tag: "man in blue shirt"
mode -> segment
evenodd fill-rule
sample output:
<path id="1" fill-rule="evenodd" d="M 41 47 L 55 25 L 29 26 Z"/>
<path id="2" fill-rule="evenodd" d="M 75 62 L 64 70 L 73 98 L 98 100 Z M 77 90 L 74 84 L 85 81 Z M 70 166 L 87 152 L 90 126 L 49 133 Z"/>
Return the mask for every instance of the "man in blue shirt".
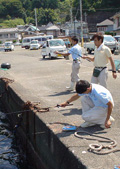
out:
<path id="1" fill-rule="evenodd" d="M 81 127 L 87 127 L 92 126 L 98 124 L 103 128 L 105 127 L 108 128 L 111 126 L 111 121 L 115 121 L 114 120 L 111 116 L 112 110 L 114 106 L 114 104 L 112 96 L 110 92 L 104 87 L 100 85 L 96 84 L 91 84 L 88 82 L 84 80 L 81 80 L 77 82 L 76 87 L 76 91 L 77 93 L 75 94 L 69 99 L 65 102 L 60 105 L 61 107 L 65 107 L 66 106 L 73 101 L 77 100 L 78 98 L 82 96 L 81 102 L 82 104 L 82 117 L 85 121 L 82 125 L 81 123 Z"/>
<path id="2" fill-rule="evenodd" d="M 82 57 L 82 52 L 81 48 L 78 44 L 78 39 L 75 37 L 73 37 L 72 40 L 73 47 L 67 52 L 69 53 L 62 53 L 57 51 L 54 53 L 59 54 L 60 54 L 64 56 L 69 56 L 71 53 L 73 61 L 72 67 L 71 80 L 71 82 L 70 87 L 67 87 L 68 90 L 74 90 L 74 88 L 77 81 L 78 83 L 79 79 L 79 75 L 80 63 L 80 59 L 81 61 L 80 57 Z"/>

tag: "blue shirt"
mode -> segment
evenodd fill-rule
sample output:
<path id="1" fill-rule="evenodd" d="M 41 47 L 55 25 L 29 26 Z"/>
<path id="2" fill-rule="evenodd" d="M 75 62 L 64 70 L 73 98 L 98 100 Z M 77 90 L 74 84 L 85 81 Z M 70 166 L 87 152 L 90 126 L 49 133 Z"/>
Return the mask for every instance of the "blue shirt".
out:
<path id="1" fill-rule="evenodd" d="M 79 57 L 79 60 L 81 56 L 82 58 L 82 52 L 81 47 L 77 44 L 75 45 L 70 49 L 68 53 L 72 54 L 72 56 L 73 60 L 78 59 Z"/>
<path id="2" fill-rule="evenodd" d="M 90 97 L 96 107 L 102 107 L 106 108 L 109 106 L 107 104 L 110 100 L 112 103 L 114 107 L 114 104 L 112 96 L 110 92 L 104 87 L 100 85 L 96 84 L 91 84 L 92 86 L 92 91 L 90 93 L 86 94 L 79 94 L 77 95 L 82 96 L 86 95 Z"/>

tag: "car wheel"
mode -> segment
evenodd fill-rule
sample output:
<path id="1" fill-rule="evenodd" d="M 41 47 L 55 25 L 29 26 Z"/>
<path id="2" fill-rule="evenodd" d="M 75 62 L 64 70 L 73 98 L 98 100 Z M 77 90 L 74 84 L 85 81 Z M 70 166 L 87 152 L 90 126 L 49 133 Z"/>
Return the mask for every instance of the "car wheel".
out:
<path id="1" fill-rule="evenodd" d="M 115 51 L 114 49 L 110 52 L 112 52 L 113 55 Z"/>
<path id="2" fill-rule="evenodd" d="M 63 57 L 67 60 L 69 60 L 69 56 L 65 56 Z"/>
<path id="3" fill-rule="evenodd" d="M 50 53 L 49 54 L 49 58 L 52 59 L 52 57 Z"/>

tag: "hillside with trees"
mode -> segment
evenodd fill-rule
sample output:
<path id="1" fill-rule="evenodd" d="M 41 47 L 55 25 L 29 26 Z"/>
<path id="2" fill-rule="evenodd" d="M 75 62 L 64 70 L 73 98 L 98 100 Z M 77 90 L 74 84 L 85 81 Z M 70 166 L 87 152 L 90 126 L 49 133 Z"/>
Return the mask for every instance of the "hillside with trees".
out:
<path id="1" fill-rule="evenodd" d="M 50 22 L 55 23 L 63 23 L 70 20 L 70 9 L 72 9 L 73 17 L 74 18 L 79 19 L 80 17 L 80 7 L 79 0 L 8 0 L 0 0 L 0 15 L 1 17 L 0 22 L 0 26 L 3 27 L 14 27 L 19 24 L 27 24 L 31 23 L 35 24 L 35 12 L 34 10 L 36 7 L 37 11 L 37 15 L 38 25 L 42 25 L 46 24 Z M 119 4 L 120 4 L 119 0 L 113 1 L 115 0 L 84 0 L 83 2 L 82 0 L 83 6 L 83 13 L 86 12 L 89 14 L 93 13 L 93 14 L 97 11 L 112 11 L 116 12 L 120 10 Z"/>

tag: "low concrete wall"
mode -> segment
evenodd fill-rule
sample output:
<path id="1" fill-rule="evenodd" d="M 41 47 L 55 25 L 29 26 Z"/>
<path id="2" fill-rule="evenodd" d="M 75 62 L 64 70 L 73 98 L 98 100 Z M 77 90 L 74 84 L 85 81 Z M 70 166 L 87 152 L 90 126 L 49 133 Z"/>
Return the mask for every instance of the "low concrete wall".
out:
<path id="1" fill-rule="evenodd" d="M 17 130 L 16 134 L 20 139 L 23 146 L 24 150 L 27 155 L 29 160 L 36 169 L 85 169 L 86 167 L 82 164 L 80 160 L 77 159 L 74 155 L 59 139 L 34 112 L 30 111 L 31 112 L 24 112 L 22 117 L 23 119 L 20 126 Z M 1 100 L 6 110 L 6 112 L 13 112 L 22 110 L 22 105 L 26 102 L 17 92 L 16 94 L 16 90 L 13 85 L 12 87 L 8 86 L 8 88 L 1 98 Z M 19 120 L 18 114 L 9 114 L 8 116 L 12 125 L 15 126 L 19 121 Z M 1 92 L 5 91 L 5 82 L 2 80 L 0 80 Z M 38 132 L 40 133 L 38 134 L 34 134 Z"/>

